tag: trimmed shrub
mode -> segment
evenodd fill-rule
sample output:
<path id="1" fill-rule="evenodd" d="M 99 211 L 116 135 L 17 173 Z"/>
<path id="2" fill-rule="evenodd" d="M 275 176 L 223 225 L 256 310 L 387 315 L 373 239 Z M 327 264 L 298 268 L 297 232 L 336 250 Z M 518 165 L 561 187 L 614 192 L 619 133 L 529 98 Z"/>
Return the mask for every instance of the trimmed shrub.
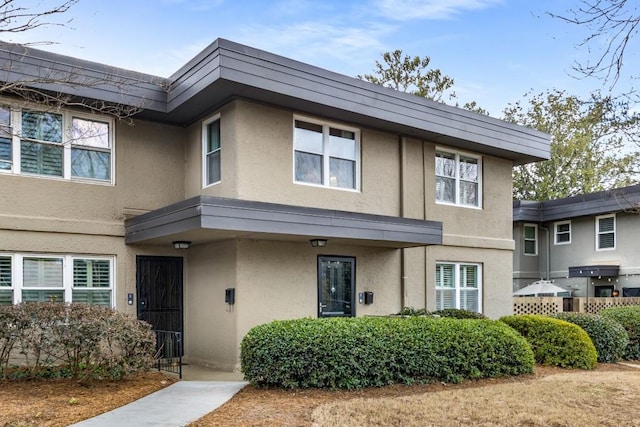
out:
<path id="1" fill-rule="evenodd" d="M 613 363 L 623 359 L 629 340 L 628 334 L 622 325 L 612 319 L 603 316 L 586 313 L 567 312 L 563 313 L 557 313 L 553 317 L 578 325 L 589 335 L 596 349 L 598 357 L 598 362 Z"/>
<path id="2" fill-rule="evenodd" d="M 533 354 L 525 339 L 510 328 L 498 321 L 484 320 L 436 319 L 427 317 L 370 317 L 362 318 L 305 319 L 272 322 L 255 327 L 244 337 L 241 346 L 241 364 L 245 379 L 258 386 L 274 386 L 286 388 L 336 388 L 353 389 L 397 383 L 408 384 L 438 381 L 459 382 L 465 379 L 516 375 L 532 372 L 534 364 Z"/>
<path id="3" fill-rule="evenodd" d="M 445 317 L 461 319 L 487 319 L 487 317 L 481 313 L 471 311 L 463 309 L 456 309 L 450 308 L 446 309 L 438 310 L 432 313 L 433 315 L 441 317 Z"/>
<path id="4" fill-rule="evenodd" d="M 72 377 L 82 382 L 99 379 L 119 379 L 132 373 L 150 369 L 155 351 L 155 336 L 149 324 L 109 308 L 92 305 L 43 302 L 0 307 L 0 378 Z"/>
<path id="5" fill-rule="evenodd" d="M 597 363 L 597 353 L 593 343 L 586 332 L 577 325 L 561 320 L 539 315 L 511 315 L 499 319 L 520 333 L 529 342 L 534 353 L 536 362 L 546 365 L 584 369 L 593 369 Z"/>
<path id="6" fill-rule="evenodd" d="M 640 306 L 633 306 L 613 307 L 602 310 L 599 314 L 615 321 L 622 325 L 625 329 L 628 335 L 629 341 L 624 354 L 624 359 L 629 360 L 640 360 Z"/>

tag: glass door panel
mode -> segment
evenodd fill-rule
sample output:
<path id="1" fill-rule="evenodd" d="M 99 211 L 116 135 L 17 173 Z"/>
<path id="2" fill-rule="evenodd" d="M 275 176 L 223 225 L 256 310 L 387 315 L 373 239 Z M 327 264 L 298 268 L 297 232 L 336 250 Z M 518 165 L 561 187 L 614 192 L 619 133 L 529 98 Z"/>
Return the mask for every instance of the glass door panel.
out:
<path id="1" fill-rule="evenodd" d="M 349 317 L 354 315 L 355 269 L 355 258 L 347 257 L 334 257 L 322 256 L 318 258 L 318 290 L 319 304 L 318 317 Z"/>

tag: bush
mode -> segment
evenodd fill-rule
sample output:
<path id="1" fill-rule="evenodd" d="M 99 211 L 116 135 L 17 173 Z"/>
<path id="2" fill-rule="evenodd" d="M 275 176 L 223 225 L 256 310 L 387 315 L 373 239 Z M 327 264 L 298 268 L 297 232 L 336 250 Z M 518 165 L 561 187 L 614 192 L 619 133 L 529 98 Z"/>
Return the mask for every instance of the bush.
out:
<path id="1" fill-rule="evenodd" d="M 83 382 L 96 379 L 119 379 L 132 373 L 146 370 L 152 365 L 155 348 L 155 335 L 148 324 L 107 307 L 79 304 L 46 303 L 30 303 L 14 306 L 0 307 L 0 378 L 71 377 Z"/>
<path id="2" fill-rule="evenodd" d="M 353 389 L 397 383 L 407 384 L 437 381 L 459 382 L 467 378 L 482 378 L 523 374 L 532 372 L 534 363 L 533 354 L 527 342 L 510 328 L 500 322 L 488 320 L 435 319 L 427 317 L 371 317 L 363 318 L 304 319 L 272 322 L 252 328 L 241 342 L 241 364 L 245 379 L 258 386 L 275 386 L 287 388 L 340 388 Z"/>
<path id="3" fill-rule="evenodd" d="M 561 320 L 539 315 L 510 315 L 500 319 L 520 333 L 529 342 L 534 353 L 536 362 L 547 365 L 585 369 L 593 369 L 597 363 L 597 353 L 593 343 L 585 331 L 577 325 Z"/>
<path id="4" fill-rule="evenodd" d="M 622 325 L 612 319 L 598 315 L 585 313 L 577 313 L 567 312 L 565 313 L 558 313 L 553 317 L 578 325 L 589 335 L 596 349 L 598 357 L 598 362 L 613 363 L 623 359 L 629 340 L 628 334 Z"/>
<path id="5" fill-rule="evenodd" d="M 616 321 L 624 327 L 628 335 L 629 341 L 624 354 L 624 359 L 631 360 L 640 360 L 640 306 L 626 306 L 622 307 L 614 307 L 602 310 L 599 314 L 603 316 Z"/>
<path id="6" fill-rule="evenodd" d="M 412 307 L 405 307 L 396 315 L 405 316 L 426 316 L 433 317 L 432 313 L 428 311 L 425 309 L 416 309 Z"/>
<path id="7" fill-rule="evenodd" d="M 461 319 L 487 319 L 487 317 L 480 313 L 467 310 L 463 309 L 455 309 L 449 308 L 451 309 L 446 309 L 438 310 L 432 313 L 433 315 L 441 317 L 447 317 Z"/>

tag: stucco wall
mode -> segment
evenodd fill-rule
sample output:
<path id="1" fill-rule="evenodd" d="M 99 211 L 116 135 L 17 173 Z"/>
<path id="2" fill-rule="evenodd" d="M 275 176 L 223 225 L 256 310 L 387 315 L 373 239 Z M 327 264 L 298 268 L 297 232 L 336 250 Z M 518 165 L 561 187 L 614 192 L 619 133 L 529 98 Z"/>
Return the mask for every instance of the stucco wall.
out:
<path id="1" fill-rule="evenodd" d="M 194 246 L 189 249 L 185 262 L 184 310 L 185 354 L 188 362 L 211 366 L 230 371 L 235 369 L 239 354 L 236 347 L 237 321 L 236 305 L 225 304 L 225 289 L 236 287 L 236 248 L 237 244 L 233 241 L 223 242 Z"/>
<path id="2" fill-rule="evenodd" d="M 380 248 L 371 248 L 329 245 L 324 248 L 313 248 L 307 243 L 293 243 L 269 241 L 242 240 L 238 242 L 237 274 L 236 291 L 237 339 L 236 347 L 239 348 L 242 338 L 253 326 L 279 319 L 290 319 L 307 317 L 316 318 L 318 314 L 317 255 L 351 256 L 356 258 L 356 293 L 355 310 L 356 316 L 371 315 L 382 315 L 397 312 L 400 308 L 399 277 L 400 251 Z M 357 304 L 357 292 L 374 291 L 374 303 L 370 305 Z"/>
<path id="3" fill-rule="evenodd" d="M 221 122 L 221 182 L 202 189 L 202 121 L 188 128 L 186 154 L 187 163 L 185 185 L 187 197 L 200 194 L 224 197 L 235 197 L 248 200 L 397 216 L 399 212 L 399 152 L 397 136 L 364 129 L 361 134 L 361 191 L 351 191 L 293 183 L 293 112 L 237 99 L 219 110 Z M 342 124 L 338 120 L 331 123 Z"/>

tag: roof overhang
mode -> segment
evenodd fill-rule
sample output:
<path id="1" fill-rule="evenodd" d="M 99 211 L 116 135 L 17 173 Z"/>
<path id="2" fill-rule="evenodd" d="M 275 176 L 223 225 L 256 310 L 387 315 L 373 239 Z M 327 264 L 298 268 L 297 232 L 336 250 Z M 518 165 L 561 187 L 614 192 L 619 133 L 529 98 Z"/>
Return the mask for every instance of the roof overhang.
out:
<path id="1" fill-rule="evenodd" d="M 588 265 L 586 266 L 569 267 L 569 277 L 617 277 L 619 273 L 619 265 Z"/>
<path id="2" fill-rule="evenodd" d="M 543 222 L 566 220 L 573 218 L 606 214 L 616 212 L 625 212 L 637 213 L 640 206 L 640 184 L 636 185 L 559 199 L 539 202 L 531 201 L 513 201 L 513 221 L 520 221 Z"/>
<path id="3" fill-rule="evenodd" d="M 44 90 L 66 93 L 82 99 L 94 99 L 142 108 L 138 117 L 184 126 L 189 125 L 236 98 L 250 99 L 298 112 L 336 119 L 362 126 L 507 159 L 519 164 L 546 159 L 550 157 L 550 138 L 547 134 L 521 126 L 346 76 L 223 39 L 218 39 L 167 79 L 126 70 L 6 43 L 0 43 L 0 60 L 11 65 L 0 71 L 0 81 L 25 81 Z M 61 77 L 50 80 L 46 77 Z"/>
<path id="4" fill-rule="evenodd" d="M 198 196 L 127 220 L 125 224 L 125 243 L 133 244 L 169 245 L 172 241 L 185 240 L 197 244 L 233 239 L 248 239 L 290 241 L 308 241 L 312 238 L 327 238 L 331 243 L 394 248 L 403 248 L 442 244 L 442 223 L 438 222 L 350 212 L 203 196 Z"/>

